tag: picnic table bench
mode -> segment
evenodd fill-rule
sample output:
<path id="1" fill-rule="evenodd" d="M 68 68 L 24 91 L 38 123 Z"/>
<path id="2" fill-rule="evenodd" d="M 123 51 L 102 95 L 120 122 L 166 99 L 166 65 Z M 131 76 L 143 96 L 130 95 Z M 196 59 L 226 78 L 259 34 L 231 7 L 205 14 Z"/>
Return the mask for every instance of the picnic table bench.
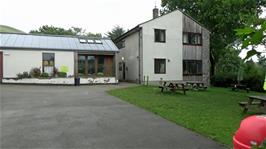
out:
<path id="1" fill-rule="evenodd" d="M 160 91 L 163 92 L 166 90 L 169 90 L 173 92 L 176 92 L 177 90 L 182 91 L 183 94 L 186 95 L 186 91 L 189 90 L 185 88 L 185 83 L 181 82 L 171 82 L 167 83 L 166 81 L 164 82 L 163 83 L 163 84 L 158 87 L 162 90 Z"/>
<path id="2" fill-rule="evenodd" d="M 246 90 L 246 91 L 248 94 L 250 90 L 251 89 L 246 86 L 248 85 L 240 84 L 232 84 L 231 87 L 232 85 L 232 90 L 235 91 L 239 91 L 241 89 L 242 90 Z"/>
<path id="3" fill-rule="evenodd" d="M 262 112 L 266 112 L 266 96 L 251 96 L 247 97 L 249 98 L 247 102 L 239 102 L 239 105 L 244 108 L 243 111 L 243 113 L 245 113 L 252 107 L 250 106 L 256 105 L 259 107 L 257 108 L 262 108 Z"/>
<path id="4" fill-rule="evenodd" d="M 188 81 L 190 82 L 186 82 L 186 85 L 190 87 L 191 89 L 198 90 L 207 90 L 208 87 L 204 84 L 206 83 L 195 81 Z"/>

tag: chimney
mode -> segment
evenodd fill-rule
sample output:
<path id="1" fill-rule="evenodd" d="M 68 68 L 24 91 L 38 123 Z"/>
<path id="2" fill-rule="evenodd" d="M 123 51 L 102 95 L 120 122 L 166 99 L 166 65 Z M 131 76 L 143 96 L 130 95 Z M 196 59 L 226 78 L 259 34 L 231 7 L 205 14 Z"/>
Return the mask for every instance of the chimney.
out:
<path id="1" fill-rule="evenodd" d="M 158 17 L 159 17 L 159 10 L 160 9 L 156 8 L 156 5 L 155 8 L 153 10 L 153 19 L 154 19 Z"/>

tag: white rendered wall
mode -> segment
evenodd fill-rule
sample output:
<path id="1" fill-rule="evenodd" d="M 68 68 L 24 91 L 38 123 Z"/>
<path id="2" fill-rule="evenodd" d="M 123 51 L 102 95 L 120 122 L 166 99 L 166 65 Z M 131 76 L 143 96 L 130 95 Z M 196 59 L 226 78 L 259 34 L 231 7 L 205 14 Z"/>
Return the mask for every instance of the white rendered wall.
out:
<path id="1" fill-rule="evenodd" d="M 139 76 L 139 62 L 138 58 L 139 52 L 139 32 L 137 32 L 133 34 L 125 39 L 125 48 L 120 49 L 120 51 L 118 55 L 118 58 L 119 62 L 122 62 L 122 57 L 124 57 L 124 61 L 127 68 L 126 71 L 126 79 L 127 81 L 138 82 Z M 119 71 L 119 79 L 122 79 L 123 76 L 122 71 Z"/>
<path id="2" fill-rule="evenodd" d="M 183 48 L 182 39 L 183 33 L 182 29 L 183 23 L 182 24 L 183 18 L 182 13 L 178 11 L 175 11 L 171 13 L 141 25 L 143 34 L 143 76 L 149 76 L 149 81 L 159 81 L 161 77 L 164 80 L 183 80 L 183 60 L 182 55 Z M 162 58 L 166 59 L 166 74 L 154 74 L 154 58 Z M 154 41 L 154 29 L 166 29 L 166 43 L 159 43 Z"/>
<path id="3" fill-rule="evenodd" d="M 68 76 L 70 75 L 74 75 L 74 52 L 56 51 L 52 51 L 22 50 L 3 50 L 3 77 L 6 78 L 16 78 L 17 74 L 25 71 L 29 72 L 32 68 L 40 68 L 42 71 L 42 53 L 54 53 L 55 55 L 55 67 L 59 69 L 59 71 L 61 66 L 67 66 L 68 68 Z"/>

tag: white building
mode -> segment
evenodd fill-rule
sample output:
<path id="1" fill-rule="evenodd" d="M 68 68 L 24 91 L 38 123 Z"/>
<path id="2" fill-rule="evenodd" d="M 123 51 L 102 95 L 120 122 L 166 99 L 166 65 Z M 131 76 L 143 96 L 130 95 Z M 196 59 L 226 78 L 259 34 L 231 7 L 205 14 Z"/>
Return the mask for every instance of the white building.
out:
<path id="1" fill-rule="evenodd" d="M 119 69 L 119 79 L 129 81 L 141 83 L 147 78 L 152 82 L 157 82 L 161 80 L 170 81 L 202 81 L 209 85 L 210 75 L 209 46 L 210 32 L 199 23 L 189 16 L 183 13 L 179 10 L 160 16 L 157 8 L 153 9 L 153 19 L 138 25 L 121 36 L 116 39 L 115 42 L 121 51 L 118 55 Z"/>
<path id="2" fill-rule="evenodd" d="M 80 84 L 105 83 L 117 83 L 116 59 L 115 60 L 118 49 L 110 39 L 95 39 L 82 37 L 39 35 L 4 33 L 0 33 L 0 78 L 3 83 L 18 83 L 63 84 L 74 84 L 74 78 L 80 78 Z M 34 69 L 40 69 L 41 73 L 45 73 L 49 75 L 49 78 L 31 78 L 17 79 L 18 73 L 29 72 Z M 55 76 L 57 72 L 65 72 L 67 77 L 63 78 L 57 77 Z"/>

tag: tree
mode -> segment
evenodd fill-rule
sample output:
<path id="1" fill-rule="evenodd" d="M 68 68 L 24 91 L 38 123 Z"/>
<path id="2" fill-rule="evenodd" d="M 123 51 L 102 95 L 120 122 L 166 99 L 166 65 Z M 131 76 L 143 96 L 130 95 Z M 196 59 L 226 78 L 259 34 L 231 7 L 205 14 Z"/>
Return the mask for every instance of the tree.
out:
<path id="1" fill-rule="evenodd" d="M 31 30 L 30 33 L 33 34 L 41 34 L 58 35 L 65 35 L 78 36 L 95 37 L 101 38 L 102 37 L 101 33 L 94 33 L 96 34 L 89 32 L 87 34 L 86 30 L 78 27 L 72 27 L 68 29 L 66 29 L 59 27 L 55 27 L 51 25 L 52 26 L 46 25 L 41 26 L 38 30 Z"/>
<path id="2" fill-rule="evenodd" d="M 230 44 L 234 44 L 237 39 L 235 34 L 234 29 L 244 27 L 251 18 L 258 18 L 259 14 L 263 11 L 261 6 L 266 6 L 266 0 L 162 0 L 162 5 L 164 9 L 161 11 L 164 13 L 174 10 L 178 8 L 180 9 L 200 22 L 211 31 L 211 41 L 210 46 L 211 54 L 212 74 L 214 74 L 216 64 L 221 56 L 222 56 L 227 52 L 225 47 L 226 47 Z"/>
<path id="3" fill-rule="evenodd" d="M 264 45 L 264 46 L 266 50 L 266 20 L 262 19 L 257 19 L 250 25 L 248 25 L 244 28 L 234 30 L 237 32 L 236 34 L 238 37 L 241 43 L 242 47 L 240 48 L 245 49 L 251 48 L 250 49 L 252 50 L 249 50 L 245 59 L 249 59 L 251 57 L 255 55 L 259 56 L 262 52 L 258 51 L 257 49 L 259 45 Z M 266 54 L 266 51 L 264 51 L 265 52 Z"/>
<path id="4" fill-rule="evenodd" d="M 113 40 L 114 40 L 126 32 L 123 28 L 117 25 L 117 26 L 114 27 L 111 31 L 107 32 L 106 36 L 107 36 Z"/>

